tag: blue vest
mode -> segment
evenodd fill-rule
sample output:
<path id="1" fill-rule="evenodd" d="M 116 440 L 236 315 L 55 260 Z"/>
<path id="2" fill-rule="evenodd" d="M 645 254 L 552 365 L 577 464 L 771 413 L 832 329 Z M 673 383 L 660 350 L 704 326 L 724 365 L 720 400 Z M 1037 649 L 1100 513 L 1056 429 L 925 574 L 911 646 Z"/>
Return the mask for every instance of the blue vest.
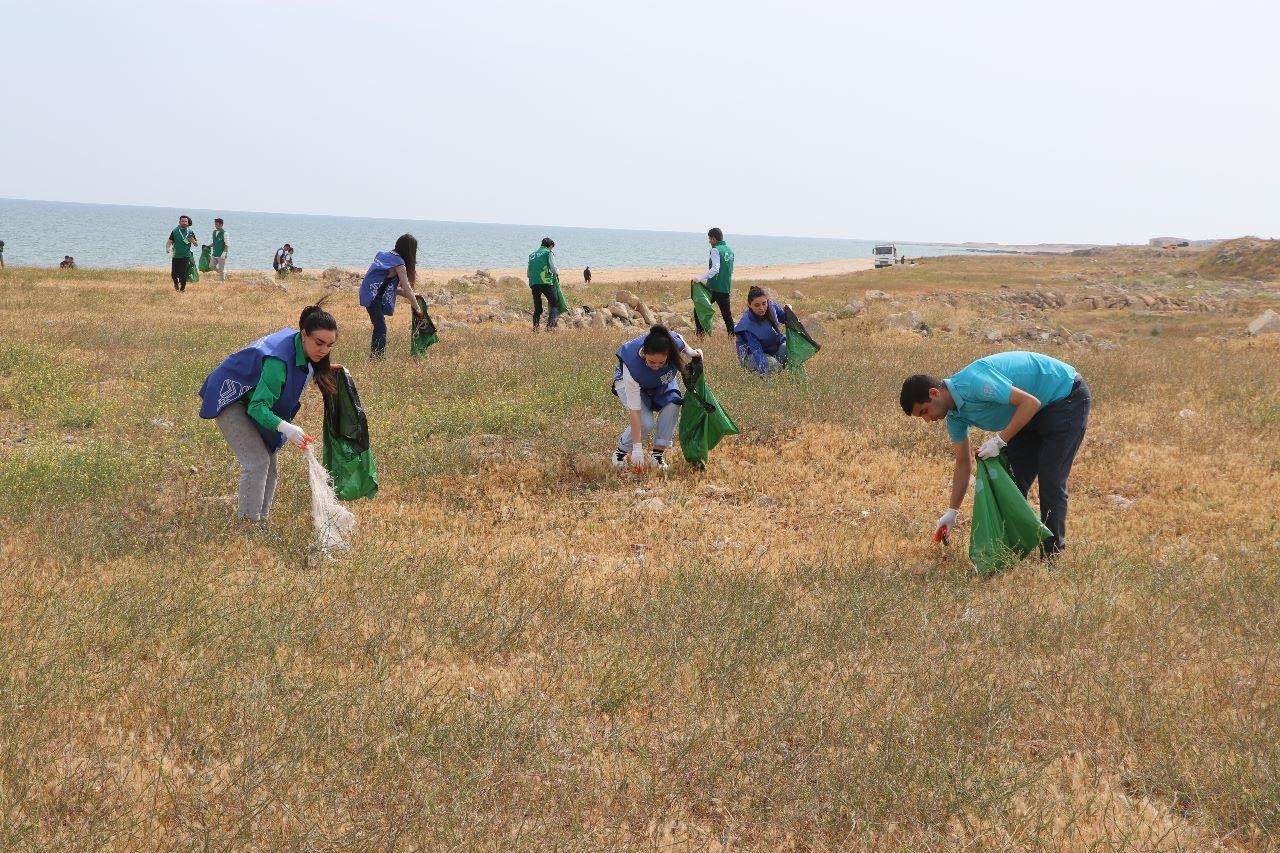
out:
<path id="1" fill-rule="evenodd" d="M 393 251 L 379 251 L 361 283 L 359 302 L 362 307 L 368 308 L 380 300 L 383 315 L 389 316 L 394 313 L 399 283 L 392 284 L 387 280 L 390 272 L 404 263 L 403 259 Z"/>
<path id="2" fill-rule="evenodd" d="M 757 340 L 766 354 L 775 355 L 785 339 L 785 331 L 782 327 L 783 319 L 782 312 L 771 299 L 768 303 L 768 309 L 765 316 L 759 318 L 749 309 L 733 328 L 736 335 L 750 335 Z M 772 320 L 776 320 L 781 331 L 775 331 Z"/>
<path id="3" fill-rule="evenodd" d="M 226 358 L 206 379 L 200 391 L 201 402 L 200 417 L 207 419 L 214 418 L 229 406 L 249 396 L 261 377 L 263 359 L 268 356 L 280 359 L 286 366 L 286 382 L 272 410 L 280 418 L 291 422 L 300 408 L 300 399 L 311 373 L 311 365 L 297 366 L 295 339 L 298 333 L 293 328 L 284 328 L 260 339 Z M 253 421 L 269 451 L 276 451 L 285 441 L 284 436 L 274 431 L 269 431 Z"/>
<path id="4" fill-rule="evenodd" d="M 683 404 L 683 394 L 677 381 L 678 370 L 669 363 L 663 367 L 661 371 L 655 371 L 649 368 L 640 352 L 645 337 L 639 337 L 621 346 L 617 352 L 618 364 L 615 368 L 614 381 L 622 379 L 622 366 L 624 365 L 641 388 L 642 402 L 652 411 L 659 410 L 669 403 Z M 672 336 L 677 345 L 677 349 L 685 349 L 685 342 L 677 333 L 671 332 Z"/>

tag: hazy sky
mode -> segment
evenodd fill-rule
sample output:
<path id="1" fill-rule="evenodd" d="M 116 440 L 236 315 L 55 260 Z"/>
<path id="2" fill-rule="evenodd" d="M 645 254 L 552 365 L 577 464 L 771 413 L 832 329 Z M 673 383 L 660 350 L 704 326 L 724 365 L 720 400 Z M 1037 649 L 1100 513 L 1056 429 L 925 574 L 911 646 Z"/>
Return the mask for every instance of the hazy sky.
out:
<path id="1" fill-rule="evenodd" d="M 1280 2 L 1090 2 L 681 2 L 401 2 L 397 0 L 232 0 L 184 3 L 0 0 L 0 197 L 492 222 L 697 230 L 716 224 L 725 232 L 956 241 L 1142 241 L 1151 236 L 1280 236 L 1280 49 Z"/>

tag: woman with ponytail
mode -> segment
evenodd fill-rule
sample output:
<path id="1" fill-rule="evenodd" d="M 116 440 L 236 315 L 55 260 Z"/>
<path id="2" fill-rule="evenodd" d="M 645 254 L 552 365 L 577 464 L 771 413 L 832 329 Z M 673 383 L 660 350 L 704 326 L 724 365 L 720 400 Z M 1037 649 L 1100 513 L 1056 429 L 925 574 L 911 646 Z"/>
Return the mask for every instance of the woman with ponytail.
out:
<path id="1" fill-rule="evenodd" d="M 781 308 L 759 286 L 752 286 L 748 293 L 748 309 L 739 320 L 734 328 L 737 353 L 743 367 L 763 375 L 782 370 L 787 364 L 786 330 L 784 324 L 784 308 L 791 308 L 789 304 Z"/>
<path id="2" fill-rule="evenodd" d="M 287 440 L 302 449 L 314 440 L 292 420 L 300 409 L 301 394 L 311 379 L 326 398 L 336 390 L 328 357 L 337 339 L 337 324 L 332 315 L 323 308 L 325 299 L 302 310 L 298 330 L 287 327 L 266 336 L 226 358 L 206 379 L 201 390 L 200 417 L 214 421 L 241 465 L 237 517 L 257 521 L 266 520 L 274 495 L 277 471 L 277 452 Z"/>
<path id="3" fill-rule="evenodd" d="M 631 467 L 638 473 L 645 469 L 643 444 L 645 436 L 652 430 L 653 440 L 650 462 L 660 473 L 669 469 L 663 454 L 672 445 L 683 395 L 676 379 L 683 365 L 682 353 L 699 359 L 702 355 L 701 350 L 689 348 L 683 338 L 662 325 L 654 325 L 647 334 L 623 345 L 616 353 L 617 363 L 614 373 L 613 392 L 628 412 L 629 424 L 623 432 L 612 458 L 614 467 L 624 467 L 630 455 Z"/>
<path id="4" fill-rule="evenodd" d="M 385 317 L 393 315 L 398 293 L 408 299 L 416 316 L 421 316 L 416 305 L 416 259 L 418 243 L 414 236 L 406 233 L 398 238 L 392 251 L 379 251 L 375 257 L 362 282 L 359 294 L 360 305 L 366 309 L 373 326 L 371 345 L 371 358 L 380 358 L 384 355 L 387 341 L 387 330 Z"/>

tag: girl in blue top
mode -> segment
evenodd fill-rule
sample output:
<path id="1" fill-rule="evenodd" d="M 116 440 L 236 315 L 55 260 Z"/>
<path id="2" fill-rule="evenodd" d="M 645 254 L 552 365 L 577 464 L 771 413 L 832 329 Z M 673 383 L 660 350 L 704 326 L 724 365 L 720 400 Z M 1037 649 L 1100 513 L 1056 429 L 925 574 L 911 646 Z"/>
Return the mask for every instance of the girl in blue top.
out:
<path id="1" fill-rule="evenodd" d="M 366 308 L 373 326 L 371 345 L 371 358 L 381 358 L 385 353 L 387 334 L 385 317 L 393 315 L 397 294 L 404 295 L 409 301 L 416 317 L 421 315 L 416 306 L 416 259 L 418 244 L 416 238 L 406 233 L 397 239 L 393 251 L 379 251 L 362 281 L 359 297 L 360 305 Z"/>
<path id="2" fill-rule="evenodd" d="M 314 440 L 292 420 L 300 409 L 301 396 L 309 380 L 314 382 L 326 398 L 336 390 L 328 358 L 337 338 L 337 325 L 334 317 L 318 304 L 304 308 L 299 319 L 299 329 L 283 328 L 230 355 L 207 377 L 200 392 L 201 401 L 200 416 L 214 421 L 241 465 L 237 517 L 255 521 L 266 520 L 275 494 L 278 450 L 287 440 L 301 449 Z"/>
<path id="3" fill-rule="evenodd" d="M 783 370 L 787 363 L 786 331 L 784 324 L 784 308 L 780 307 L 768 297 L 764 290 L 754 285 L 748 292 L 748 309 L 734 327 L 738 357 L 743 367 L 763 375 Z"/>
<path id="4" fill-rule="evenodd" d="M 653 325 L 648 334 L 624 344 L 617 352 L 613 391 L 628 412 L 629 424 L 623 432 L 612 459 L 615 468 L 625 465 L 629 454 L 633 470 L 641 474 L 645 467 L 643 447 L 644 436 L 651 430 L 654 434 L 650 461 L 661 473 L 669 470 L 663 454 L 672 444 L 683 396 L 677 381 L 682 364 L 682 354 L 701 358 L 701 350 L 689 348 L 683 339 L 662 325 Z"/>

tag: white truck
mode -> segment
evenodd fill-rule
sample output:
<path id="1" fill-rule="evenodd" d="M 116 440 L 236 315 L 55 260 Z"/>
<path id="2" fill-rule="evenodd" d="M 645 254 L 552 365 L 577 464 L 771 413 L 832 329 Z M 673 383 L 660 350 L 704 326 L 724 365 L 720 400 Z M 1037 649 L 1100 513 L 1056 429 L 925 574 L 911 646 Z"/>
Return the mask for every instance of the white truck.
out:
<path id="1" fill-rule="evenodd" d="M 896 246 L 893 244 L 879 244 L 874 246 L 873 251 L 874 264 L 875 268 L 887 267 L 896 264 L 897 260 Z"/>

